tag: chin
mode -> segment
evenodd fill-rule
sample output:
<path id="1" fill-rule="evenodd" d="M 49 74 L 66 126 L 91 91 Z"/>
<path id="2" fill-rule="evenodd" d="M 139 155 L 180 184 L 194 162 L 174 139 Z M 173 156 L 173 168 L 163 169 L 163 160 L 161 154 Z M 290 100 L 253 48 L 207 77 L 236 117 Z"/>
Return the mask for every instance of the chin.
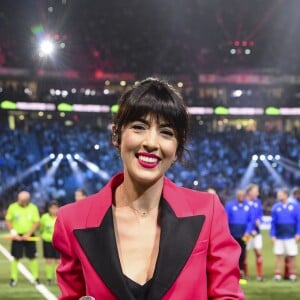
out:
<path id="1" fill-rule="evenodd" d="M 156 183 L 157 181 L 161 180 L 164 176 L 164 174 L 145 174 L 145 172 L 144 171 L 142 175 L 141 173 L 133 175 L 132 178 L 134 178 L 135 181 L 143 185 L 152 185 Z"/>

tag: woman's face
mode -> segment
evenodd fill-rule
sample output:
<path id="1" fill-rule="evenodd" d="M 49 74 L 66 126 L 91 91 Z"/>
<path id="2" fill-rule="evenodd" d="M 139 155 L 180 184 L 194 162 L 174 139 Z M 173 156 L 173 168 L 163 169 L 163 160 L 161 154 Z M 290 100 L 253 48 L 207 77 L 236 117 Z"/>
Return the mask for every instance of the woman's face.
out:
<path id="1" fill-rule="evenodd" d="M 176 154 L 178 143 L 176 138 L 174 129 L 163 120 L 157 121 L 155 117 L 148 116 L 128 124 L 122 129 L 121 136 L 121 142 L 119 147 L 124 167 L 124 173 L 129 175 L 132 180 L 144 184 L 151 184 L 162 178 L 171 165 L 176 159 Z"/>

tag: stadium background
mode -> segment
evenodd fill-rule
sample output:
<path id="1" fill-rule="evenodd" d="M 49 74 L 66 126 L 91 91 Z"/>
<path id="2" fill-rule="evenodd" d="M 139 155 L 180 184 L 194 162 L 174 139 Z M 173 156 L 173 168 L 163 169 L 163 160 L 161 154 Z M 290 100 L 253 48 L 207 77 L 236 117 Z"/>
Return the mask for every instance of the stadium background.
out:
<path id="1" fill-rule="evenodd" d="M 269 215 L 278 188 L 300 185 L 300 51 L 298 1 L 266 0 L 224 1 L 218 0 L 138 1 L 95 1 L 71 0 L 7 1 L 0 2 L 0 218 L 3 219 L 8 204 L 14 201 L 17 192 L 26 187 L 32 194 L 32 199 L 43 212 L 48 201 L 56 198 L 61 205 L 73 201 L 75 188 L 84 187 L 90 193 L 98 192 L 111 175 L 121 170 L 120 161 L 110 142 L 110 116 L 116 111 L 118 98 L 123 91 L 147 76 L 158 76 L 167 79 L 177 86 L 186 100 L 191 116 L 190 137 L 184 163 L 173 166 L 167 175 L 178 184 L 201 190 L 211 187 L 216 189 L 223 203 L 234 196 L 235 190 L 251 182 L 259 184 L 265 215 Z M 278 284 L 271 282 L 274 258 L 269 244 L 265 250 L 267 281 L 259 285 L 253 280 L 245 287 L 250 299 L 283 299 L 286 289 L 290 289 L 290 299 L 296 299 L 300 292 L 299 284 L 282 283 Z M 21 291 L 20 297 L 15 292 L 0 299 L 27 299 Z M 0 285 L 6 288 L 6 274 L 0 274 Z M 270 243 L 266 233 L 265 244 Z M 4 256 L 0 263 L 6 264 Z"/>

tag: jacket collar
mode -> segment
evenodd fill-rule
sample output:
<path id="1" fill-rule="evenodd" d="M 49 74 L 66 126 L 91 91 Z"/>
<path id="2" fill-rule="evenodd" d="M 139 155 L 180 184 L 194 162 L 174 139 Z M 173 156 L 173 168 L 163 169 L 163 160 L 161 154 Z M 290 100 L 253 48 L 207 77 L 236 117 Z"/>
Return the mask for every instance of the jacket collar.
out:
<path id="1" fill-rule="evenodd" d="M 191 253 L 199 236 L 205 217 L 199 214 L 195 215 L 191 210 L 186 201 L 182 201 L 185 193 L 178 194 L 178 188 L 169 180 L 165 178 L 162 203 L 162 210 L 161 233 L 159 251 L 152 283 L 148 297 L 148 299 L 161 299 L 175 281 L 183 268 Z M 119 174 L 113 178 L 111 182 L 102 190 L 101 198 L 97 202 L 103 202 L 101 205 L 102 213 L 100 224 L 74 230 L 75 235 L 90 263 L 101 278 L 112 292 L 116 295 L 118 299 L 130 300 L 134 299 L 127 287 L 122 272 L 116 244 L 111 206 L 113 190 L 123 181 L 123 175 Z M 100 210 L 99 203 L 90 210 L 90 219 L 98 214 L 98 221 L 100 212 L 95 210 L 97 205 Z M 86 225 L 94 223 L 91 221 Z"/>

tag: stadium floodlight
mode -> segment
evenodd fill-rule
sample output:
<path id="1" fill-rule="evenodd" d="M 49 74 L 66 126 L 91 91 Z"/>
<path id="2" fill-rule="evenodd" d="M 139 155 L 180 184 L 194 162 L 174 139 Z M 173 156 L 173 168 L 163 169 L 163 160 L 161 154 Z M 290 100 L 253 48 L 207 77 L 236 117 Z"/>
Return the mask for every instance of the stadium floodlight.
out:
<path id="1" fill-rule="evenodd" d="M 237 98 L 242 96 L 243 95 L 243 91 L 239 89 L 235 90 L 233 90 L 232 93 L 232 97 L 233 97 Z"/>
<path id="2" fill-rule="evenodd" d="M 39 54 L 41 57 L 45 56 L 49 56 L 53 53 L 55 49 L 55 45 L 54 44 L 51 40 L 47 39 L 41 41 L 39 48 L 40 51 Z"/>
<path id="3" fill-rule="evenodd" d="M 259 159 L 262 161 L 264 161 L 266 159 L 265 155 L 260 155 Z"/>
<path id="4" fill-rule="evenodd" d="M 66 156 L 67 160 L 68 160 L 72 159 L 72 155 L 71 154 L 67 154 Z"/>
<path id="5" fill-rule="evenodd" d="M 61 160 L 64 158 L 64 155 L 61 153 L 59 153 L 57 157 L 60 161 Z"/>

